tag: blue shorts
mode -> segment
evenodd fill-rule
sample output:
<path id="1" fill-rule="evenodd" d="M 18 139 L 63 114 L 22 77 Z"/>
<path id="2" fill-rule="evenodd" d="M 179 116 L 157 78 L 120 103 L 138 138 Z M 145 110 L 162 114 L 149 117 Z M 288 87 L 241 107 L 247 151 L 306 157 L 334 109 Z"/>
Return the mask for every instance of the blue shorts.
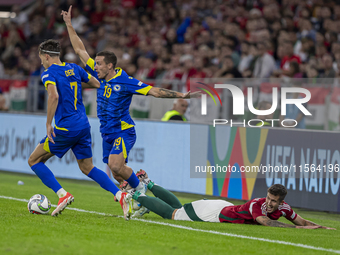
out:
<path id="1" fill-rule="evenodd" d="M 75 156 L 78 160 L 92 157 L 91 136 L 90 128 L 91 127 L 76 131 L 64 131 L 54 128 L 54 131 L 57 137 L 52 137 L 55 143 L 55 145 L 48 140 L 47 136 L 43 139 L 39 142 L 44 144 L 44 150 L 53 154 L 60 158 L 62 158 L 66 152 L 71 148 Z"/>
<path id="2" fill-rule="evenodd" d="M 108 163 L 108 159 L 110 154 L 119 154 L 123 152 L 123 155 L 127 164 L 128 160 L 128 156 L 130 151 L 135 143 L 136 139 L 135 127 L 133 127 L 122 131 L 110 134 L 102 134 L 103 142 L 103 162 L 107 164 Z"/>

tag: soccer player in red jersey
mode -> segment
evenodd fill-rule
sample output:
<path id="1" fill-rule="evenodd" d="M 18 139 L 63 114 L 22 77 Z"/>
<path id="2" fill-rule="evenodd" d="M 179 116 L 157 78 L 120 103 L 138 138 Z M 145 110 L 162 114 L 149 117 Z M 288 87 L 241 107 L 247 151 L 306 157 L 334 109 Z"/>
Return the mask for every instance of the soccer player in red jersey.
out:
<path id="1" fill-rule="evenodd" d="M 264 198 L 255 198 L 242 205 L 235 205 L 224 200 L 200 200 L 182 205 L 174 194 L 151 181 L 143 169 L 136 174 L 140 181 L 145 183 L 150 191 L 154 194 L 155 197 L 149 197 L 137 191 L 127 195 L 142 205 L 157 214 L 166 219 L 194 221 L 218 222 L 225 223 L 250 224 L 254 224 L 275 227 L 313 229 L 319 228 L 330 229 L 334 229 L 319 225 L 310 221 L 304 219 L 293 211 L 293 209 L 283 200 L 287 194 L 286 188 L 280 184 L 275 184 L 268 188 L 267 196 Z M 277 221 L 282 216 L 291 221 L 294 225 L 284 223 Z M 129 190 L 125 186 L 125 190 Z"/>

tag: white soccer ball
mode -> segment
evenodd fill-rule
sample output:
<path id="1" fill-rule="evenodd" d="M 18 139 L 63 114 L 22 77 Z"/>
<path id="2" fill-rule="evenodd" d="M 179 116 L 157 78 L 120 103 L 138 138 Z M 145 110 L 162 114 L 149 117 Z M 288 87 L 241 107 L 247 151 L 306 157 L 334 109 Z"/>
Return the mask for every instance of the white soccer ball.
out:
<path id="1" fill-rule="evenodd" d="M 27 207 L 29 212 L 33 214 L 46 214 L 50 211 L 51 205 L 51 204 L 47 197 L 41 194 L 37 194 L 33 196 L 32 196 L 29 201 Z"/>
<path id="2" fill-rule="evenodd" d="M 132 206 L 133 210 L 137 211 L 138 210 L 140 209 L 141 205 L 139 202 L 133 199 L 132 202 Z"/>

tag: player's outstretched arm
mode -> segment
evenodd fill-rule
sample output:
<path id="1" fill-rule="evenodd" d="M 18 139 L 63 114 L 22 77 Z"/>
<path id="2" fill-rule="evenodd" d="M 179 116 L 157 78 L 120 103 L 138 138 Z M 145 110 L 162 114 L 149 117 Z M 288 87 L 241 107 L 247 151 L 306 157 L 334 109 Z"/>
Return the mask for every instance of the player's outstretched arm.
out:
<path id="1" fill-rule="evenodd" d="M 304 219 L 300 216 L 298 214 L 294 221 L 292 221 L 295 225 L 300 226 L 317 226 L 324 229 L 330 229 L 335 230 L 337 229 L 333 228 L 322 226 L 310 221 Z"/>
<path id="2" fill-rule="evenodd" d="M 85 88 L 99 88 L 100 86 L 100 82 L 94 77 L 92 75 L 89 81 L 90 82 L 84 83 L 83 83 L 82 87 Z"/>
<path id="3" fill-rule="evenodd" d="M 196 98 L 200 96 L 202 94 L 199 92 L 195 92 L 191 93 L 190 91 L 186 93 L 183 93 L 175 91 L 162 88 L 160 88 L 154 87 L 150 89 L 147 95 L 150 95 L 159 98 L 181 98 L 185 99 Z"/>
<path id="4" fill-rule="evenodd" d="M 47 87 L 48 94 L 47 111 L 47 117 L 46 124 L 47 136 L 50 142 L 54 143 L 53 137 L 55 137 L 54 129 L 52 126 L 52 121 L 56 111 L 58 105 L 58 101 L 59 97 L 56 86 L 53 84 L 51 83 L 46 85 Z"/>
<path id="5" fill-rule="evenodd" d="M 62 15 L 67 28 L 67 29 L 70 39 L 72 46 L 75 52 L 80 58 L 83 64 L 86 65 L 87 62 L 90 57 L 86 50 L 84 45 L 80 38 L 78 36 L 72 25 L 71 20 L 71 14 L 72 6 L 71 4 L 68 11 L 62 11 L 61 14 Z"/>
<path id="6" fill-rule="evenodd" d="M 280 222 L 276 220 L 273 220 L 269 218 L 266 216 L 260 216 L 256 218 L 256 221 L 260 224 L 266 226 L 275 227 L 292 228 L 296 228 L 313 229 L 320 228 L 322 227 L 317 225 L 315 226 L 297 226 Z"/>

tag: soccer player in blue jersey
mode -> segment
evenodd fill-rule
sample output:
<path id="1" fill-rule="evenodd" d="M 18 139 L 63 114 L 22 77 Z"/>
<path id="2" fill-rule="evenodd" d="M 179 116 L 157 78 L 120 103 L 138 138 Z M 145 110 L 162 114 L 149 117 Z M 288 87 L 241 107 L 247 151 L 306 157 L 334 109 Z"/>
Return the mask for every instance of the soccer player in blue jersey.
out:
<path id="1" fill-rule="evenodd" d="M 150 86 L 128 75 L 125 71 L 118 67 L 116 69 L 117 58 L 113 52 L 103 51 L 96 54 L 95 60 L 90 57 L 80 39 L 71 24 L 71 13 L 72 5 L 67 12 L 62 10 L 63 18 L 67 27 L 72 46 L 86 68 L 91 74 L 99 79 L 100 83 L 100 87 L 97 92 L 97 113 L 101 124 L 100 129 L 103 140 L 103 162 L 107 163 L 112 172 L 113 176 L 120 182 L 127 180 L 131 187 L 139 191 L 145 189 L 145 185 L 139 181 L 132 169 L 125 164 L 128 162 L 128 155 L 136 140 L 135 125 L 129 113 L 129 108 L 133 94 L 144 95 L 151 95 L 155 97 L 166 98 L 187 98 L 199 96 L 199 93 L 183 93 Z"/>
<path id="2" fill-rule="evenodd" d="M 63 189 L 51 171 L 45 164 L 48 159 L 55 155 L 61 158 L 70 148 L 74 153 L 81 171 L 98 183 L 101 187 L 110 192 L 118 199 L 123 209 L 125 219 L 129 218 L 131 211 L 131 207 L 126 198 L 126 193 L 122 193 L 107 175 L 106 173 L 93 166 L 92 159 L 91 140 L 90 125 L 86 115 L 85 108 L 83 104 L 81 91 L 82 87 L 82 82 L 87 83 L 88 87 L 99 88 L 100 84 L 96 78 L 85 72 L 82 68 L 75 64 L 66 63 L 62 63 L 59 58 L 60 52 L 60 45 L 58 41 L 52 40 L 47 40 L 39 45 L 39 56 L 43 65 L 46 69 L 41 76 L 42 81 L 48 92 L 48 103 L 46 127 L 47 135 L 37 146 L 29 158 L 28 162 L 31 168 L 46 186 L 52 189 L 59 196 L 59 202 L 57 208 L 52 212 L 52 216 L 56 216 L 62 212 L 66 207 L 74 201 L 74 197 Z M 52 126 L 53 116 L 55 120 L 55 127 Z"/>

